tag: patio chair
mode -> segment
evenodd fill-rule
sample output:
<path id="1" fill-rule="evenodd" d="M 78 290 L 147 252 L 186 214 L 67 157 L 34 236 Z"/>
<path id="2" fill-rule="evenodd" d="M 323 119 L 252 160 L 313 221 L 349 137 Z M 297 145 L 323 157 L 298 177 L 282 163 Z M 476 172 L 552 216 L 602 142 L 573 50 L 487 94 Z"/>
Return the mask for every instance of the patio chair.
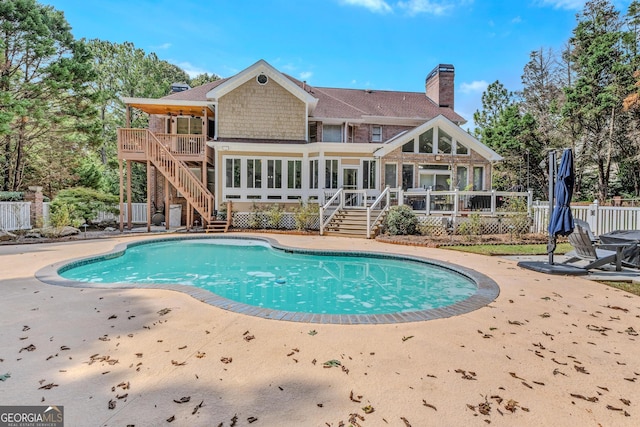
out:
<path id="1" fill-rule="evenodd" d="M 583 220 L 579 219 L 574 219 L 574 223 L 576 226 L 578 225 L 582 227 L 585 231 L 589 237 L 590 241 L 595 244 L 599 242 L 599 240 L 595 235 L 591 229 L 589 223 Z"/>
<path id="2" fill-rule="evenodd" d="M 567 237 L 574 250 L 566 254 L 569 258 L 562 264 L 570 264 L 579 261 L 587 261 L 587 265 L 581 267 L 587 270 L 589 269 L 598 268 L 611 263 L 615 263 L 616 271 L 621 271 L 622 261 L 624 257 L 624 250 L 637 245 L 636 243 L 615 245 L 606 245 L 609 247 L 615 246 L 616 251 L 612 250 L 599 249 L 591 240 L 586 230 L 580 224 L 575 224 L 574 232 Z"/>

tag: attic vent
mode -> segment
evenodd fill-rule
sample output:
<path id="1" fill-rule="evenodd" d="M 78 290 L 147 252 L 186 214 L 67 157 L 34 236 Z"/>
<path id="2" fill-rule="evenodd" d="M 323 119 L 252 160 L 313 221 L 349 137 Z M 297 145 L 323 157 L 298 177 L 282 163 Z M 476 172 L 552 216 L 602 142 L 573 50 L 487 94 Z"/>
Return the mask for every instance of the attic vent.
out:
<path id="1" fill-rule="evenodd" d="M 263 85 L 267 84 L 268 80 L 268 79 L 267 75 L 263 74 L 259 74 L 256 78 L 257 82 L 261 85 Z"/>

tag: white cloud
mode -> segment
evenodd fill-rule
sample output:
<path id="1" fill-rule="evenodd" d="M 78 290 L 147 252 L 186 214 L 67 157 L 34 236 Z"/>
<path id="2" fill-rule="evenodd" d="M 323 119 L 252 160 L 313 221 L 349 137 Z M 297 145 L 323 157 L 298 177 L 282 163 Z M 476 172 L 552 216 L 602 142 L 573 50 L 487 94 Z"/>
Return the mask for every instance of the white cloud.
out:
<path id="1" fill-rule="evenodd" d="M 152 46 L 153 49 L 160 50 L 164 50 L 169 49 L 172 45 L 172 44 L 167 42 L 160 45 Z"/>
<path id="2" fill-rule="evenodd" d="M 517 24 L 522 22 L 522 18 L 519 16 L 517 16 L 511 20 L 511 23 Z"/>
<path id="3" fill-rule="evenodd" d="M 215 73 L 208 71 L 194 65 L 189 62 L 180 62 L 176 64 L 188 74 L 190 78 L 193 78 L 200 74 L 206 73 L 211 74 L 215 74 Z"/>
<path id="4" fill-rule="evenodd" d="M 587 0 L 540 0 L 541 6 L 550 6 L 556 9 L 574 10 L 578 10 L 583 8 Z"/>
<path id="5" fill-rule="evenodd" d="M 302 72 L 299 74 L 299 78 L 304 81 L 307 81 L 312 77 L 313 73 L 309 71 L 304 71 L 306 72 Z"/>
<path id="6" fill-rule="evenodd" d="M 421 13 L 425 13 L 435 15 L 443 15 L 454 6 L 448 2 L 425 0 L 409 0 L 407 1 L 400 1 L 397 3 L 398 7 L 407 11 L 409 15 L 416 15 Z"/>
<path id="7" fill-rule="evenodd" d="M 487 82 L 483 80 L 479 80 L 468 83 L 462 83 L 460 87 L 461 92 L 466 94 L 475 93 L 480 93 L 486 90 L 488 86 Z"/>
<path id="8" fill-rule="evenodd" d="M 392 11 L 391 6 L 383 0 L 341 0 L 342 3 L 349 5 L 363 7 L 373 12 L 380 13 L 387 13 Z"/>

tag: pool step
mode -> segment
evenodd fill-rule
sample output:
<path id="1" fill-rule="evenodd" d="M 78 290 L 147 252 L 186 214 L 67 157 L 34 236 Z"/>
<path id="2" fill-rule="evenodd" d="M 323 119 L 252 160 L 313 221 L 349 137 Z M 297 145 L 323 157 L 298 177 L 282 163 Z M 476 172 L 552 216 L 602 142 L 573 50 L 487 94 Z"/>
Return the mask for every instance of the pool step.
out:
<path id="1" fill-rule="evenodd" d="M 367 212 L 363 209 L 343 209 L 337 212 L 325 229 L 324 234 L 334 236 L 367 238 Z M 380 229 L 385 215 L 383 215 L 376 223 L 372 224 L 372 237 L 376 236 Z M 371 214 L 372 219 L 377 218 L 381 211 L 375 209 Z"/>

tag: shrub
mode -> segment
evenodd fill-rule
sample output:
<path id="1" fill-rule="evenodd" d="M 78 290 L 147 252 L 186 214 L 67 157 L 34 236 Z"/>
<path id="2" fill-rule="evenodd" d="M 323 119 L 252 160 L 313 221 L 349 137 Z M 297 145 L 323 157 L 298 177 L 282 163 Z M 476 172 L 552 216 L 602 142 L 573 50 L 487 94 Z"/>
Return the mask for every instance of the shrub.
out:
<path id="1" fill-rule="evenodd" d="M 279 204 L 274 204 L 266 211 L 267 219 L 267 223 L 269 228 L 276 229 L 280 227 L 280 223 L 284 216 L 284 212 Z"/>
<path id="2" fill-rule="evenodd" d="M 468 239 L 471 239 L 471 236 L 480 236 L 482 233 L 482 221 L 481 217 L 479 213 L 474 213 L 469 216 L 467 221 L 463 222 L 458 226 L 457 233 L 461 235 L 467 236 Z"/>
<path id="3" fill-rule="evenodd" d="M 53 201 L 51 207 L 51 211 L 52 225 L 54 217 L 58 226 L 72 225 L 77 227 L 84 223 L 88 224 L 97 217 L 98 212 L 103 211 L 118 214 L 119 210 L 116 206 L 118 202 L 118 197 L 114 195 L 108 194 L 92 189 L 81 187 L 77 187 L 60 191 Z"/>
<path id="4" fill-rule="evenodd" d="M 387 232 L 391 235 L 405 235 L 416 234 L 418 222 L 416 215 L 410 207 L 406 205 L 399 206 L 395 206 L 390 209 L 385 220 Z"/>
<path id="5" fill-rule="evenodd" d="M 262 228 L 263 216 L 264 216 L 262 207 L 254 202 L 252 205 L 251 210 L 249 214 L 248 220 L 248 224 L 249 228 L 253 229 L 257 229 Z"/>
<path id="6" fill-rule="evenodd" d="M 307 230 L 311 229 L 318 217 L 319 213 L 319 206 L 314 203 L 303 202 L 300 199 L 299 205 L 294 211 L 294 219 L 297 230 Z"/>

